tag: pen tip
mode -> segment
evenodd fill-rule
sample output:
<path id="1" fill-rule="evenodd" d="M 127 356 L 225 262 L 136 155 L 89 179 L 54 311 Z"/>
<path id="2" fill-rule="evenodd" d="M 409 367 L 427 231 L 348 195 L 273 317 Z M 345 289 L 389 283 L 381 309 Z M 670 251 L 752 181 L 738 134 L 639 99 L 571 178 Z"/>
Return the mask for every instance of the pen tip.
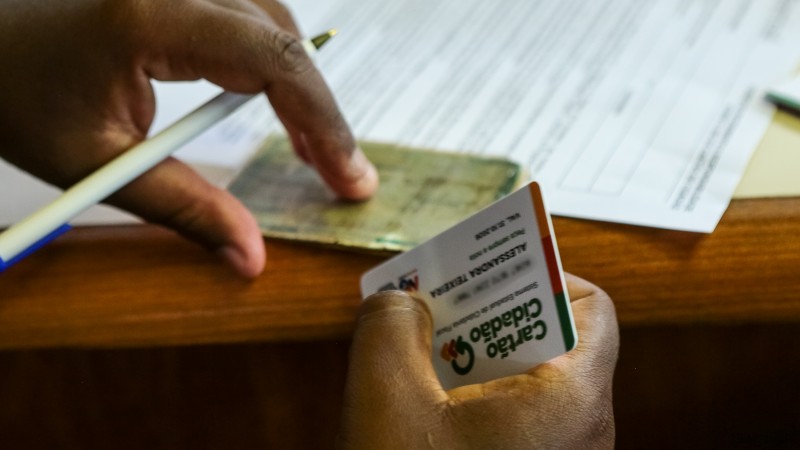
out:
<path id="1" fill-rule="evenodd" d="M 338 29 L 331 29 L 326 32 L 312 38 L 311 37 L 311 42 L 316 49 L 318 49 L 321 47 L 329 40 L 338 33 Z"/>

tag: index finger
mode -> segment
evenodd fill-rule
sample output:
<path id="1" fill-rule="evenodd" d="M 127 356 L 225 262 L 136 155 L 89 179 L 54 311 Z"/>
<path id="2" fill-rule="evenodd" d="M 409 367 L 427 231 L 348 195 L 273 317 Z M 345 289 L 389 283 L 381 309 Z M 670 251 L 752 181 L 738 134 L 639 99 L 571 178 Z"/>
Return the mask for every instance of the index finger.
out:
<path id="1" fill-rule="evenodd" d="M 311 163 L 333 190 L 346 198 L 358 200 L 371 196 L 377 188 L 378 181 L 377 172 L 358 146 L 327 85 L 298 40 L 294 36 L 280 33 L 275 36 L 282 48 L 278 63 L 284 76 L 266 86 L 266 93 L 277 114 L 288 130 L 292 130 L 301 141 Z"/>
<path id="2" fill-rule="evenodd" d="M 578 343 L 573 350 L 531 369 L 528 374 L 540 379 L 558 382 L 574 380 L 584 380 L 611 381 L 618 357 L 619 345 L 619 332 L 614 304 L 606 293 L 594 284 L 566 272 L 565 277 L 578 336 Z"/>
<path id="3" fill-rule="evenodd" d="M 378 187 L 377 173 L 358 146 L 329 88 L 311 60 L 300 40 L 290 32 L 281 28 L 271 20 L 246 14 L 209 3 L 181 2 L 183 7 L 176 21 L 172 14 L 168 23 L 160 23 L 158 15 L 148 14 L 144 32 L 136 33 L 148 50 L 147 73 L 156 79 L 167 80 L 204 78 L 228 90 L 252 93 L 264 91 L 280 119 L 292 135 L 293 142 L 305 144 L 307 155 L 324 180 L 342 197 L 356 200 L 370 197 Z"/>
<path id="4" fill-rule="evenodd" d="M 587 281 L 571 274 L 565 273 L 574 318 L 578 334 L 578 344 L 574 350 L 550 362 L 569 369 L 581 372 L 601 370 L 605 373 L 612 374 L 616 365 L 619 348 L 619 335 L 618 324 L 614 304 L 608 295 L 598 287 Z"/>

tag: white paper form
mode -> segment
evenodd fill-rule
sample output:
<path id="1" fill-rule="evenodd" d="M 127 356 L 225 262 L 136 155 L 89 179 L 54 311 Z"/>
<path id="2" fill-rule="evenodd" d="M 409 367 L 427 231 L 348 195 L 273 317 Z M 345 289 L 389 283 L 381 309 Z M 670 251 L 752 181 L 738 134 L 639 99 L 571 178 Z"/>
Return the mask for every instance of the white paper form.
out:
<path id="1" fill-rule="evenodd" d="M 765 87 L 789 76 L 800 60 L 800 7 L 797 0 L 507 0 L 492 2 L 478 0 L 286 0 L 303 30 L 310 34 L 334 27 L 341 33 L 317 55 L 318 63 L 359 138 L 450 150 L 508 156 L 527 167 L 546 192 L 553 214 L 696 231 L 712 231 L 723 213 L 751 154 L 770 121 L 773 107 L 763 100 Z M 177 155 L 187 161 L 236 171 L 265 135 L 280 128 L 261 95 L 226 120 L 186 146 Z M 58 192 L 0 163 L 0 188 L 22 196 L 0 196 L 0 226 L 15 222 L 56 196 Z M 198 100 L 212 97 L 215 87 L 167 88 L 159 92 L 159 111 L 175 100 L 188 112 Z M 76 223 L 110 221 L 108 214 L 92 211 Z M 163 113 L 162 118 L 179 116 L 175 109 Z M 193 92 L 189 97 L 178 94 L 183 88 Z M 113 214 L 111 220 L 131 220 Z"/>
<path id="2" fill-rule="evenodd" d="M 444 149 L 507 156 L 524 164 L 543 186 L 554 214 L 694 231 L 711 232 L 722 215 L 752 153 L 770 121 L 773 107 L 764 100 L 765 87 L 789 75 L 800 60 L 800 5 L 795 0 L 504 0 L 496 3 L 477 0 L 371 0 L 298 0 L 288 2 L 305 30 L 339 27 L 336 45 L 319 54 L 319 62 L 359 138 Z"/>

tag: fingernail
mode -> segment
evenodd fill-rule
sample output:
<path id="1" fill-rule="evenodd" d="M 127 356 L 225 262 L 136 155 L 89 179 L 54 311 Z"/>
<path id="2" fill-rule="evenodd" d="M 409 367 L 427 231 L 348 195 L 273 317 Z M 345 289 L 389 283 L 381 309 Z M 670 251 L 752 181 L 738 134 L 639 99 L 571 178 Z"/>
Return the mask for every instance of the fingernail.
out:
<path id="1" fill-rule="evenodd" d="M 388 289 L 383 289 L 370 295 L 366 297 L 363 301 L 369 301 L 373 299 L 379 298 L 392 297 L 411 297 L 408 292 L 396 289 L 397 288 L 386 288 Z"/>

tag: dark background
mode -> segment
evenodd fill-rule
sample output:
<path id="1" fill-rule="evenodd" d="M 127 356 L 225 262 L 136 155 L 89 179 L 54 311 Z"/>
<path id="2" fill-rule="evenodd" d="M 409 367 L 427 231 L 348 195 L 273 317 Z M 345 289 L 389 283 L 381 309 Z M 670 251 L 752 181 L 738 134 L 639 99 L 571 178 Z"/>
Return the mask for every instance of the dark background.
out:
<path id="1" fill-rule="evenodd" d="M 101 350 L 40 350 L 0 352 L 0 446 L 4 449 L 72 448 L 91 449 L 180 449 L 331 448 L 337 431 L 347 362 L 348 340 L 323 342 Z M 621 353 L 615 379 L 615 405 L 618 448 L 800 448 L 800 324 L 767 324 L 754 326 L 711 326 L 622 328 Z"/>

